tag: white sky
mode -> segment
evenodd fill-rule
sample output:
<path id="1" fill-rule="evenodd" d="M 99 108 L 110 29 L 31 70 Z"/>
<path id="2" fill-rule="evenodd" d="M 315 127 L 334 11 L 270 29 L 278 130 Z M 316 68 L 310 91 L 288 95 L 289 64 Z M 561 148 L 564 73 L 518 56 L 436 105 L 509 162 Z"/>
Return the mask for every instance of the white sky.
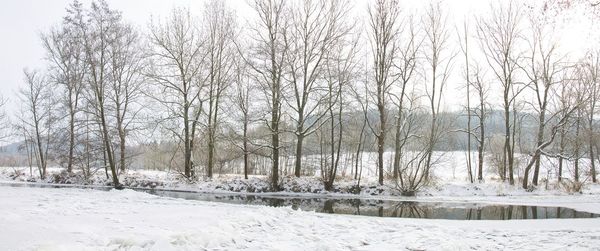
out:
<path id="1" fill-rule="evenodd" d="M 0 94 L 11 101 L 8 108 L 10 114 L 17 109 L 15 93 L 23 81 L 22 72 L 23 67 L 36 68 L 42 68 L 44 64 L 43 60 L 44 54 L 39 37 L 40 32 L 45 31 L 50 27 L 60 22 L 65 13 L 65 9 L 72 0 L 3 0 L 0 9 Z M 151 15 L 158 16 L 167 15 L 173 6 L 188 6 L 193 13 L 202 13 L 202 0 L 108 0 L 110 6 L 121 11 L 126 20 L 130 21 L 140 27 L 146 27 Z M 446 2 L 449 14 L 457 20 L 465 16 L 470 16 L 474 13 L 482 14 L 486 12 L 489 6 L 489 0 L 452 0 Z M 567 48 L 576 51 L 583 47 L 589 45 L 588 35 L 590 26 L 575 25 L 560 31 Z M 229 5 L 237 9 L 239 15 L 245 17 L 249 16 L 249 9 L 245 0 L 228 0 Z M 356 11 L 366 13 L 366 6 L 369 0 L 354 0 Z M 446 100 L 448 104 L 456 105 L 463 101 L 451 97 L 462 97 L 449 94 Z M 426 1 L 412 1 L 404 0 L 405 6 L 414 6 L 422 4 Z M 85 6 L 89 5 L 90 0 L 80 0 Z M 454 68 L 459 72 L 461 63 Z M 451 83 L 455 90 L 458 83 Z M 242 20 L 239 25 L 245 25 Z M 453 29 L 454 24 L 448 26 Z"/>

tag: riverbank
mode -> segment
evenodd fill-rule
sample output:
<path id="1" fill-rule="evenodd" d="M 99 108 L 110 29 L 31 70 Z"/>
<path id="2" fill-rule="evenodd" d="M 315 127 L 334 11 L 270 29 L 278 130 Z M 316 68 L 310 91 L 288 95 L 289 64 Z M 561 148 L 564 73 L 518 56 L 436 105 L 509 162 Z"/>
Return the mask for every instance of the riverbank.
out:
<path id="1" fill-rule="evenodd" d="M 401 196 L 400 191 L 392 179 L 388 179 L 383 186 L 378 185 L 377 180 L 371 177 L 362 178 L 359 186 L 358 181 L 344 177 L 337 180 L 332 191 L 326 191 L 319 177 L 283 177 L 281 181 L 281 191 L 273 192 L 270 185 L 269 177 L 254 175 L 246 179 L 239 175 L 219 175 L 210 180 L 204 179 L 189 181 L 185 179 L 178 173 L 163 171 L 137 170 L 129 170 L 119 175 L 120 182 L 127 188 L 155 189 L 212 193 L 267 194 L 273 194 L 295 196 L 351 197 L 360 198 L 400 198 L 404 200 L 413 198 Z M 469 197 L 494 196 L 502 197 L 513 196 L 565 196 L 600 195 L 600 185 L 585 183 L 580 192 L 574 191 L 567 182 L 561 184 L 553 183 L 543 183 L 535 191 L 526 191 L 517 185 L 512 186 L 493 178 L 486 180 L 482 183 L 477 182 L 471 183 L 463 178 L 440 175 L 436 182 L 418 192 L 416 197 L 432 197 L 436 198 L 445 197 L 459 199 Z M 47 178 L 43 180 L 39 179 L 37 174 L 30 175 L 28 168 L 0 168 L 0 181 L 69 185 L 92 186 L 111 186 L 111 179 L 107 179 L 102 172 L 98 172 L 86 179 L 79 171 L 70 174 L 59 168 L 49 168 Z"/>

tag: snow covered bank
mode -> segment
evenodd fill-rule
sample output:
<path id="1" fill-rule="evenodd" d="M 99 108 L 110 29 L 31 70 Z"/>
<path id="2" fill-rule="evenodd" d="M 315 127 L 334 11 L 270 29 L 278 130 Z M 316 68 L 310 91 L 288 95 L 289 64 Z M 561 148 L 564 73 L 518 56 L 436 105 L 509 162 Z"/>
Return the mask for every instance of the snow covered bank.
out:
<path id="1" fill-rule="evenodd" d="M 600 246 L 600 219 L 517 220 L 513 221 L 463 221 L 406 219 L 334 215 L 295 211 L 290 208 L 278 208 L 224 204 L 157 197 L 129 190 L 109 192 L 77 189 L 21 188 L 0 186 L 0 250 L 207 250 L 224 250 L 239 249 L 262 250 L 336 250 L 461 249 L 493 250 L 504 249 L 535 250 L 546 249 L 594 249 Z M 571 205 L 584 204 L 595 212 L 600 212 L 600 203 L 596 200 L 578 203 L 571 201 Z"/>
<path id="2" fill-rule="evenodd" d="M 244 193 L 271 194 L 269 178 L 265 176 L 251 176 L 247 181 L 238 175 L 219 175 L 211 180 L 201 180 L 189 183 L 178 174 L 164 171 L 134 170 L 129 170 L 119 175 L 121 182 L 128 187 L 137 188 L 146 188 L 167 189 L 213 193 Z M 463 177 L 445 174 L 439 171 L 438 181 L 434 184 L 417 193 L 418 197 L 432 197 L 436 199 L 440 197 L 456 198 L 490 196 L 527 196 L 536 195 L 540 196 L 555 195 L 600 195 L 600 185 L 587 183 L 583 187 L 582 193 L 574 193 L 565 187 L 555 187 L 555 183 L 547 189 L 543 186 L 532 192 L 528 192 L 516 185 L 512 186 L 494 179 L 488 180 L 484 183 L 469 183 Z M 395 188 L 392 180 L 386 180 L 386 185 L 380 187 L 374 177 L 364 177 L 360 186 L 360 192 L 356 188 L 356 180 L 343 177 L 338 180 L 334 186 L 334 191 L 330 192 L 325 190 L 323 184 L 318 177 L 284 177 L 281 182 L 283 191 L 276 193 L 282 195 L 351 197 L 396 198 L 401 193 Z M 69 184 L 103 186 L 110 186 L 111 180 L 106 178 L 103 173 L 99 173 L 88 179 L 84 179 L 79 173 L 69 174 L 60 168 L 48 168 L 48 179 L 40 180 L 34 175 L 29 175 L 28 168 L 14 168 L 0 167 L 0 181 L 21 182 L 30 182 L 56 184 Z"/>

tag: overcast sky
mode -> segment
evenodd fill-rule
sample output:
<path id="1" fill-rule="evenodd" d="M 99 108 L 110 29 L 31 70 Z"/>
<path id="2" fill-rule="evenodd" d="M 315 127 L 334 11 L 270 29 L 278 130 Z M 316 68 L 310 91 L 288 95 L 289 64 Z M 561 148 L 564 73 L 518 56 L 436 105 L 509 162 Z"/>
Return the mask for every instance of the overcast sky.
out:
<path id="1" fill-rule="evenodd" d="M 0 11 L 0 92 L 4 97 L 8 97 L 11 103 L 7 109 L 14 110 L 18 107 L 15 103 L 15 93 L 23 81 L 22 71 L 24 67 L 35 68 L 42 68 L 44 52 L 41 45 L 39 37 L 40 32 L 45 31 L 50 27 L 59 23 L 64 15 L 66 7 L 72 0 L 2 0 Z M 188 6 L 193 13 L 200 13 L 202 8 L 202 0 L 108 0 L 109 4 L 112 8 L 120 10 L 125 18 L 140 27 L 146 27 L 152 15 L 157 16 L 164 16 L 175 6 Z M 448 11 L 455 20 L 474 13 L 485 14 L 489 5 L 489 0 L 453 0 L 447 1 Z M 568 48 L 580 48 L 586 44 L 586 33 L 590 31 L 580 25 L 560 31 Z M 234 7 L 240 16 L 246 17 L 250 14 L 245 0 L 228 0 L 229 5 Z M 357 12 L 366 12 L 366 7 L 368 0 L 356 0 L 354 4 Z M 405 1 L 405 5 L 416 5 L 425 1 Z M 81 0 L 88 7 L 90 0 Z M 450 103 L 457 99 L 447 98 L 454 99 Z"/>

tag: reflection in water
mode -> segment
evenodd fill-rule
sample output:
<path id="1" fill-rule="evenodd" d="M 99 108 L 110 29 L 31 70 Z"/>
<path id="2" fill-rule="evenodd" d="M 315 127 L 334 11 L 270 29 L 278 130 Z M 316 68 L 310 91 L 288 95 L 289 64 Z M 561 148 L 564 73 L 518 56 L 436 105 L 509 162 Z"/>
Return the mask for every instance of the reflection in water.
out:
<path id="1" fill-rule="evenodd" d="M 531 219 L 574 218 L 596 218 L 600 215 L 561 207 L 549 207 L 514 205 L 494 205 L 470 203 L 449 203 L 429 202 L 395 201 L 364 199 L 344 199 L 310 198 L 306 197 L 296 198 L 277 196 L 231 195 L 208 194 L 200 193 L 153 190 L 140 190 L 160 196 L 196 200 L 237 204 L 260 205 L 276 207 L 290 207 L 295 210 L 312 211 L 333 214 L 344 214 L 370 216 L 408 218 L 447 219 L 454 220 L 498 220 Z M 66 186 L 55 186 L 51 185 L 23 183 L 19 184 L 13 183 L 6 183 L 1 185 L 19 187 L 50 187 L 63 188 Z M 106 191 L 112 188 L 93 188 Z"/>
<path id="2" fill-rule="evenodd" d="M 279 207 L 290 207 L 296 210 L 311 211 L 333 214 L 343 214 L 384 217 L 414 218 L 465 220 L 498 220 L 531 219 L 574 218 L 595 218 L 600 216 L 592 213 L 582 212 L 567 208 L 514 205 L 494 205 L 470 203 L 448 203 L 430 202 L 396 201 L 361 199 L 296 198 L 277 196 L 231 195 L 222 195 L 164 191 L 149 191 L 150 193 L 162 196 L 196 200 L 241 204 L 260 205 Z"/>

